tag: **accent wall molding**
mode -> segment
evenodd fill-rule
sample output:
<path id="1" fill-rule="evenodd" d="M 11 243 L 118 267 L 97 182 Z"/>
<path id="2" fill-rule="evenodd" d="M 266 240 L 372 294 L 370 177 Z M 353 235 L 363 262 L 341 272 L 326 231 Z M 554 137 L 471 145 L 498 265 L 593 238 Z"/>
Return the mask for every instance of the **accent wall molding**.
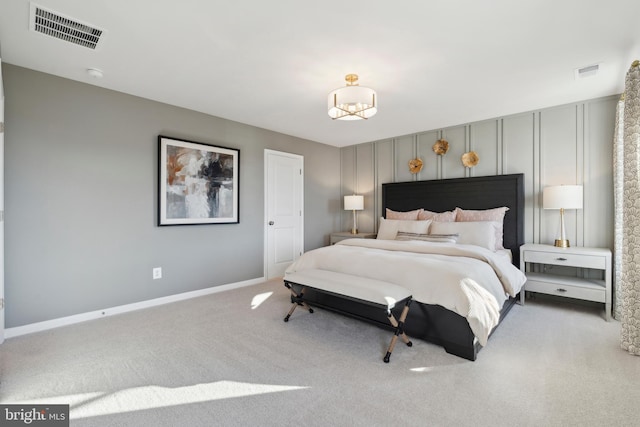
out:
<path id="1" fill-rule="evenodd" d="M 579 102 L 417 133 L 341 148 L 343 166 L 341 176 L 343 194 L 348 194 L 356 180 L 352 170 L 357 169 L 357 185 L 359 189 L 372 189 L 366 197 L 374 202 L 359 213 L 359 225 L 362 230 L 376 231 L 382 211 L 380 192 L 382 183 L 414 181 L 521 173 L 525 174 L 525 242 L 553 243 L 557 223 L 549 212 L 543 211 L 540 198 L 541 191 L 545 186 L 561 183 L 584 185 L 584 210 L 568 214 L 567 221 L 569 238 L 578 245 L 597 247 L 613 247 L 612 148 L 615 107 L 619 95 L 615 95 Z M 465 167 L 460 160 L 463 153 L 474 151 L 482 161 L 471 168 Z M 425 164 L 419 173 L 411 174 L 406 165 L 408 161 L 420 157 Z M 446 155 L 439 155 L 433 151 L 434 142 L 443 139 L 449 142 L 449 149 Z M 343 229 L 349 224 L 349 217 L 342 215 Z"/>

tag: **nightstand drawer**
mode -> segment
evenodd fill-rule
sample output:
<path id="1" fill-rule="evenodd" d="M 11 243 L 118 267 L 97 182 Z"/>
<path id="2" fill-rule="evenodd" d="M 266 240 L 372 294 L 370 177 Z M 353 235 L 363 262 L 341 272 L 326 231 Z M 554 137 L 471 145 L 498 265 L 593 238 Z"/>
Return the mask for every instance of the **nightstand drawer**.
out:
<path id="1" fill-rule="evenodd" d="M 532 251 L 524 251 L 524 262 L 528 262 L 544 264 L 559 265 L 564 265 L 574 267 L 590 268 L 595 269 L 600 269 L 604 270 L 606 267 L 606 260 L 604 256 L 587 255 L 571 253 L 559 253 Z"/>
<path id="2" fill-rule="evenodd" d="M 591 282 L 571 277 L 556 276 L 544 274 L 527 273 L 526 291 L 539 292 L 547 294 L 605 303 L 606 301 L 606 289 L 605 284 L 597 281 Z"/>

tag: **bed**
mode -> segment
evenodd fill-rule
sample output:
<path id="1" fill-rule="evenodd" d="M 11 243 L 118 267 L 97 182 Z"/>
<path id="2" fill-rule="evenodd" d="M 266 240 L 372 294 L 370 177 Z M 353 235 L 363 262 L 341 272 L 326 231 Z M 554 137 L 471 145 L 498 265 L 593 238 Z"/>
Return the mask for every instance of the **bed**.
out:
<path id="1" fill-rule="evenodd" d="M 456 301 L 449 303 L 450 309 L 431 293 L 414 288 L 414 300 L 404 326 L 405 332 L 412 338 L 419 338 L 442 346 L 447 352 L 469 360 L 476 360 L 478 353 L 491 334 L 516 302 L 524 280 L 519 274 L 519 248 L 524 242 L 524 211 L 523 174 L 504 175 L 382 184 L 382 216 L 386 217 L 387 212 L 408 212 L 420 209 L 436 212 L 454 211 L 458 208 L 481 211 L 502 207 L 509 208 L 504 214 L 502 244 L 506 251 L 496 251 L 495 257 L 485 248 L 477 248 L 473 245 L 443 244 L 411 241 L 407 242 L 361 239 L 349 239 L 331 247 L 322 248 L 306 253 L 289 268 L 288 273 L 306 268 L 322 268 L 340 271 L 338 264 L 365 265 L 364 269 L 371 269 L 373 265 L 380 269 L 370 274 L 395 274 L 394 279 L 400 286 L 408 286 L 409 282 L 420 282 L 424 285 L 444 287 L 429 280 L 439 274 L 429 274 L 427 264 L 433 261 L 420 260 L 422 270 L 415 276 L 391 272 L 391 265 L 401 266 L 409 258 L 427 257 L 442 258 L 460 257 L 460 261 L 477 263 L 476 258 L 488 258 L 490 266 L 499 265 L 500 271 L 496 271 L 497 280 L 504 282 L 503 276 L 512 277 L 511 289 L 500 298 L 488 308 L 474 305 L 471 309 Z M 303 297 L 311 306 L 325 308 L 377 324 L 388 329 L 388 321 L 384 315 L 368 306 L 334 295 L 308 290 Z M 444 298 L 467 298 L 469 293 L 476 294 L 472 299 L 491 299 L 484 290 L 470 292 L 465 288 L 451 291 L 458 294 Z M 447 254 L 425 255 L 405 254 L 405 244 L 419 248 L 418 252 L 432 252 L 432 247 L 442 246 Z M 393 253 L 387 273 L 381 252 Z M 362 251 L 360 258 L 345 262 L 348 252 Z M 478 266 L 476 274 L 488 279 L 492 273 L 485 272 L 486 266 Z M 477 323 L 485 317 L 491 318 L 486 330 L 480 329 Z M 364 274 L 366 270 L 355 270 L 344 271 L 356 275 Z M 469 311 L 479 312 L 472 322 Z M 314 260 L 322 254 L 324 262 Z M 451 267 L 452 273 L 457 273 L 458 267 Z M 491 277 L 489 281 L 493 283 L 496 279 Z M 385 219 L 381 219 L 381 230 Z M 499 257 L 497 252 L 504 252 Z M 494 289 L 493 294 L 500 293 Z"/>

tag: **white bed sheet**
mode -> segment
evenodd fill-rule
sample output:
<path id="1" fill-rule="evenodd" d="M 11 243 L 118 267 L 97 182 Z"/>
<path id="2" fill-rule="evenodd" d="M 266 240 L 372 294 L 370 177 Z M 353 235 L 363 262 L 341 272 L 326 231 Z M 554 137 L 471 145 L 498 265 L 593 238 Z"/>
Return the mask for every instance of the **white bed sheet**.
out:
<path id="1" fill-rule="evenodd" d="M 466 318 L 471 329 L 482 345 L 486 345 L 489 334 L 499 321 L 500 309 L 509 295 L 516 296 L 527 278 L 511 264 L 509 257 L 477 246 L 419 241 L 406 241 L 363 239 L 346 239 L 335 245 L 317 249 L 307 252 L 289 267 L 285 274 L 306 269 L 321 269 L 390 282 L 406 288 L 412 292 L 413 299 L 419 302 L 439 305 Z"/>

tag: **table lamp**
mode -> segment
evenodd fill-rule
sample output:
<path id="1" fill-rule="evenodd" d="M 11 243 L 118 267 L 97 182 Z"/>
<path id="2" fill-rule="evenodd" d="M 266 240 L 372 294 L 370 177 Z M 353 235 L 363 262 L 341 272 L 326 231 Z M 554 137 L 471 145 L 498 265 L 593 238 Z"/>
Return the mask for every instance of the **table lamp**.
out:
<path id="1" fill-rule="evenodd" d="M 569 209 L 582 209 L 583 205 L 583 188 L 579 185 L 559 185 L 555 186 L 548 186 L 543 189 L 543 209 L 559 209 L 561 221 L 560 238 L 555 240 L 554 246 L 566 248 L 570 246 L 569 240 L 566 237 L 565 233 L 564 210 Z"/>
<path id="2" fill-rule="evenodd" d="M 363 210 L 364 206 L 364 199 L 362 195 L 351 195 L 349 196 L 344 196 L 344 210 L 352 210 L 353 214 L 353 225 L 351 230 L 351 234 L 357 234 L 358 232 L 357 227 L 356 210 Z"/>

